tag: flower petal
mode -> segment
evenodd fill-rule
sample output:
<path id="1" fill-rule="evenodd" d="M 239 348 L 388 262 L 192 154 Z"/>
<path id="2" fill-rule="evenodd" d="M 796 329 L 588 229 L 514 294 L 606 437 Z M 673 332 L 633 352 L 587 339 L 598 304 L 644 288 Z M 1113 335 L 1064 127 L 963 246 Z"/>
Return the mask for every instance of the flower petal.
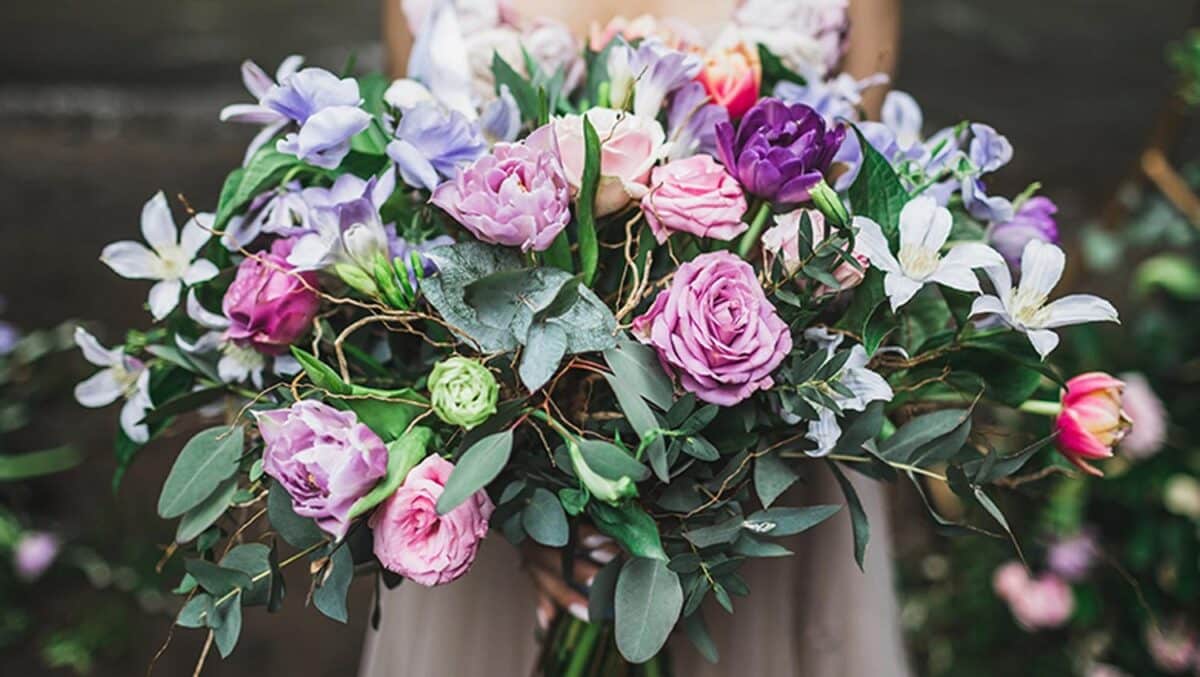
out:
<path id="1" fill-rule="evenodd" d="M 162 264 L 159 256 L 140 243 L 129 241 L 119 241 L 105 247 L 100 256 L 100 260 L 117 274 L 127 279 L 160 279 L 162 275 Z"/>
<path id="2" fill-rule="evenodd" d="M 177 307 L 183 283 L 178 279 L 160 281 L 151 288 L 148 299 L 152 316 L 156 320 L 162 320 Z"/>
<path id="3" fill-rule="evenodd" d="M 873 266 L 887 273 L 897 273 L 901 270 L 899 263 L 892 253 L 880 226 L 874 221 L 866 217 L 856 216 L 853 220 L 853 224 L 858 231 L 855 242 L 857 250 L 867 257 Z"/>
<path id="4" fill-rule="evenodd" d="M 938 205 L 935 199 L 927 195 L 921 195 L 909 201 L 902 209 L 899 219 L 900 239 L 901 247 L 915 246 L 937 251 L 944 245 L 949 235 L 953 221 L 951 214 L 947 209 Z"/>
<path id="5" fill-rule="evenodd" d="M 230 324 L 229 319 L 221 314 L 214 313 L 208 310 L 199 302 L 195 289 L 193 289 L 188 292 L 186 303 L 186 311 L 189 318 L 190 318 L 206 329 L 219 330 L 223 330 L 228 328 Z"/>
<path id="6" fill-rule="evenodd" d="M 198 259 L 189 266 L 184 275 L 183 280 L 187 285 L 195 285 L 215 278 L 220 272 L 216 265 L 206 259 Z"/>
<path id="7" fill-rule="evenodd" d="M 990 246 L 977 242 L 968 242 L 953 246 L 943 259 L 942 264 L 963 265 L 973 269 L 986 268 L 992 266 L 1005 266 L 1005 261 L 1002 255 Z"/>
<path id="8" fill-rule="evenodd" d="M 1042 359 L 1049 355 L 1057 346 L 1059 342 L 1059 338 L 1055 331 L 1033 329 L 1025 331 L 1032 345 Z"/>
<path id="9" fill-rule="evenodd" d="M 231 122 L 247 124 L 264 125 L 274 124 L 286 119 L 276 111 L 257 104 L 231 104 L 221 109 L 218 119 L 222 122 Z"/>
<path id="10" fill-rule="evenodd" d="M 190 219 L 183 228 L 180 241 L 180 247 L 187 255 L 189 260 L 194 259 L 198 252 L 211 238 L 214 219 L 213 214 L 201 213 Z"/>
<path id="11" fill-rule="evenodd" d="M 905 276 L 901 273 L 887 273 L 884 282 L 885 292 L 889 298 L 893 312 L 897 310 L 910 301 L 923 286 L 923 282 L 914 280 Z"/>
<path id="12" fill-rule="evenodd" d="M 1031 295 L 1035 293 L 1043 298 L 1050 293 L 1061 279 L 1065 265 L 1065 255 L 1062 249 L 1052 244 L 1034 238 L 1027 244 L 1022 255 L 1021 278 L 1019 284 L 1019 290 Z"/>
<path id="13" fill-rule="evenodd" d="M 104 369 L 76 385 L 74 393 L 77 402 L 84 407 L 93 408 L 105 407 L 120 398 L 123 393 L 123 388 L 113 369 Z"/>
<path id="14" fill-rule="evenodd" d="M 122 350 L 118 348 L 110 349 L 103 347 L 94 336 L 81 327 L 76 327 L 74 334 L 74 340 L 85 358 L 91 364 L 102 367 L 107 367 L 117 364 L 121 361 Z"/>
<path id="15" fill-rule="evenodd" d="M 149 440 L 149 430 L 147 425 L 141 422 L 152 408 L 148 397 L 143 397 L 139 395 L 128 400 L 122 408 L 119 419 L 121 427 L 130 440 L 139 444 L 143 444 Z"/>
<path id="16" fill-rule="evenodd" d="M 160 190 L 144 205 L 141 217 L 141 229 L 145 240 L 155 251 L 160 251 L 163 246 L 177 245 L 178 231 L 171 213 L 164 193 Z"/>
<path id="17" fill-rule="evenodd" d="M 1001 299 L 992 295 L 984 295 L 975 299 L 971 307 L 970 316 L 973 317 L 977 315 L 987 314 L 1006 315 L 1007 312 Z"/>
<path id="18" fill-rule="evenodd" d="M 1074 294 L 1059 299 L 1047 305 L 1044 310 L 1049 319 L 1043 324 L 1043 328 L 1053 328 L 1090 322 L 1119 322 L 1118 311 L 1110 302 L 1097 296 L 1086 294 Z"/>
<path id="19" fill-rule="evenodd" d="M 926 282 L 934 282 L 960 291 L 977 293 L 981 291 L 975 272 L 969 266 L 953 263 L 947 264 L 947 260 L 943 260 L 932 274 L 926 278 Z"/>

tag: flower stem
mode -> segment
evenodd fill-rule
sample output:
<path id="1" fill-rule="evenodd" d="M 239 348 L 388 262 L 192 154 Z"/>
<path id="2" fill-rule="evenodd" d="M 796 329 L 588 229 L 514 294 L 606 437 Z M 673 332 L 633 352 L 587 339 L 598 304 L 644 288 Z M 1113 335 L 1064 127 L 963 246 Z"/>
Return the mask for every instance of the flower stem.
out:
<path id="1" fill-rule="evenodd" d="M 1044 416 L 1056 416 L 1061 412 L 1062 408 L 1061 403 L 1048 401 L 1031 400 L 1023 403 L 1019 406 L 1019 410 L 1028 413 Z"/>
<path id="2" fill-rule="evenodd" d="M 772 211 L 770 202 L 764 200 L 759 206 L 751 223 L 749 228 L 739 241 L 737 248 L 737 252 L 740 257 L 744 259 L 748 256 L 760 238 L 761 234 Z"/>

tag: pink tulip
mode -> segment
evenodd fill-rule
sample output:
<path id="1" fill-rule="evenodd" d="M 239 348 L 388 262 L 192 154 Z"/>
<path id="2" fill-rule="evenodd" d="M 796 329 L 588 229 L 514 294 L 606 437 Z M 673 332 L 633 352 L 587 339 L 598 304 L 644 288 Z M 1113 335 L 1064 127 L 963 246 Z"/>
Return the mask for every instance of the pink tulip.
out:
<path id="1" fill-rule="evenodd" d="M 713 101 L 727 109 L 731 118 L 739 118 L 752 108 L 759 98 L 762 79 L 762 66 L 758 51 L 755 46 L 740 42 L 735 45 L 710 52 L 705 61 L 703 69 L 697 79 L 703 86 Z"/>
<path id="2" fill-rule="evenodd" d="M 1087 461 L 1112 458 L 1115 445 L 1119 444 L 1131 427 L 1131 423 L 1121 406 L 1124 383 L 1112 376 L 1101 372 L 1092 372 L 1077 376 L 1068 381 L 1066 390 L 1062 398 L 1062 409 L 1055 420 L 1058 436 L 1057 445 L 1060 452 L 1070 461 L 1086 473 L 1097 476 L 1103 476 L 1102 472 Z"/>

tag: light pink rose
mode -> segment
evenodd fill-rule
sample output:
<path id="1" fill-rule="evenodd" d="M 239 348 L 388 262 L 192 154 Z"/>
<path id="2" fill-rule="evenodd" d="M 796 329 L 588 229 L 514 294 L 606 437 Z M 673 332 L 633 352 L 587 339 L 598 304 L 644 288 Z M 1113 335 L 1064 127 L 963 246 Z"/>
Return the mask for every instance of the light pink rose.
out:
<path id="1" fill-rule="evenodd" d="M 601 175 L 596 197 L 596 216 L 602 216 L 617 212 L 634 200 L 640 200 L 648 191 L 648 183 L 652 168 L 665 153 L 665 132 L 658 121 L 609 108 L 595 108 L 586 113 L 601 142 Z M 582 115 L 570 115 L 555 119 L 553 123 L 566 176 L 575 191 L 580 188 L 585 162 L 585 145 Z"/>
<path id="2" fill-rule="evenodd" d="M 747 202 L 740 186 L 724 167 L 706 153 L 671 162 L 652 171 L 651 190 L 642 200 L 641 206 L 651 230 L 660 244 L 665 243 L 671 232 L 689 233 L 697 236 L 729 241 L 749 228 L 742 219 L 747 209 Z"/>
<path id="3" fill-rule="evenodd" d="M 435 454 L 428 457 L 410 471 L 403 484 L 372 516 L 369 523 L 374 533 L 374 553 L 383 567 L 424 586 L 435 586 L 451 582 L 465 574 L 475 559 L 480 543 L 488 532 L 488 521 L 494 509 L 493 503 L 483 489 L 477 492 L 463 503 L 445 515 L 437 515 L 436 504 L 454 467 L 452 463 Z"/>
<path id="4" fill-rule="evenodd" d="M 801 259 L 799 254 L 800 224 L 803 214 L 808 215 L 811 225 L 814 248 L 819 247 L 829 236 L 827 225 L 822 212 L 810 209 L 801 209 L 774 217 L 776 225 L 764 232 L 761 239 L 764 252 L 764 260 L 769 268 L 778 256 L 787 275 L 797 275 L 801 266 Z M 823 285 L 818 291 L 819 295 L 833 291 L 846 290 L 854 287 L 862 282 L 865 272 L 869 267 L 869 259 L 857 248 L 850 254 L 859 265 L 860 270 L 845 262 L 834 269 L 833 276 L 840 284 L 839 290 L 831 290 Z"/>

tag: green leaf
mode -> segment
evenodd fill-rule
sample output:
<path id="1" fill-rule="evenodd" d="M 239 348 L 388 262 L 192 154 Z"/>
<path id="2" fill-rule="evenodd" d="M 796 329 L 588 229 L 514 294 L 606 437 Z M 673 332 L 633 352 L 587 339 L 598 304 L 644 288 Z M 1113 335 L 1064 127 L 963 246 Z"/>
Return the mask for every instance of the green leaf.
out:
<path id="1" fill-rule="evenodd" d="M 185 570 L 194 577 L 200 587 L 214 596 L 219 597 L 238 590 L 245 590 L 250 588 L 252 584 L 249 576 L 239 570 L 223 567 L 208 561 L 200 559 L 189 559 L 184 562 Z"/>
<path id="2" fill-rule="evenodd" d="M 213 612 L 220 618 L 219 624 L 213 630 L 214 641 L 222 658 L 227 658 L 233 651 L 241 634 L 243 616 L 240 601 L 235 598 Z"/>
<path id="3" fill-rule="evenodd" d="M 983 490 L 981 487 L 972 487 L 974 496 L 979 503 L 1005 531 L 1014 547 L 1018 556 L 1024 564 L 1025 559 L 1019 543 L 1007 520 L 1001 510 Z"/>
<path id="4" fill-rule="evenodd" d="M 589 618 L 592 622 L 604 622 L 614 619 L 614 598 L 617 581 L 623 562 L 619 559 L 613 559 L 605 565 L 598 571 L 593 579 L 588 592 L 589 602 L 588 606 Z"/>
<path id="5" fill-rule="evenodd" d="M 205 626 L 205 620 L 213 611 L 213 597 L 206 593 L 201 593 L 194 596 L 182 607 L 175 620 L 176 625 L 188 628 L 200 628 Z"/>
<path id="6" fill-rule="evenodd" d="M 727 545 L 731 543 L 737 538 L 743 527 L 744 519 L 740 514 L 712 525 L 685 531 L 683 536 L 697 548 L 706 548 L 718 545 Z"/>
<path id="7" fill-rule="evenodd" d="M 225 512 L 229 506 L 237 489 L 238 481 L 236 476 L 226 480 L 207 498 L 198 505 L 185 512 L 177 527 L 175 539 L 177 543 L 182 544 L 192 541 L 217 521 Z"/>
<path id="8" fill-rule="evenodd" d="M 872 402 L 845 428 L 832 453 L 837 454 L 856 454 L 860 452 L 866 443 L 878 436 L 884 424 L 884 402 Z"/>
<path id="9" fill-rule="evenodd" d="M 271 589 L 273 572 L 270 561 L 271 548 L 262 543 L 245 543 L 234 547 L 220 561 L 220 567 L 240 571 L 251 578 L 251 586 L 241 592 L 243 605 L 264 605 L 268 603 Z"/>
<path id="10" fill-rule="evenodd" d="M 397 440 L 407 431 L 413 420 L 427 409 L 428 403 L 425 397 L 411 388 L 385 391 L 346 383 L 331 367 L 299 347 L 292 346 L 292 354 L 300 363 L 312 384 L 325 392 L 327 401 L 338 408 L 353 411 L 361 422 L 366 425 L 386 442 Z"/>
<path id="11" fill-rule="evenodd" d="M 495 85 L 495 94 L 500 95 L 502 87 L 507 86 L 518 106 L 523 120 L 529 122 L 537 122 L 539 115 L 539 96 L 537 90 L 530 81 L 522 76 L 500 56 L 499 52 L 493 52 L 492 69 Z"/>
<path id="12" fill-rule="evenodd" d="M 1038 452 L 1057 438 L 1057 432 L 1038 440 L 1016 453 L 1001 459 L 996 451 L 992 451 L 986 458 L 971 462 L 964 465 L 964 471 L 973 476 L 973 482 L 977 484 L 987 484 L 1001 478 L 1011 476 L 1020 470 Z"/>
<path id="13" fill-rule="evenodd" d="M 555 374 L 566 352 L 567 344 L 567 335 L 565 330 L 556 324 L 539 322 L 531 325 L 522 355 L 519 370 L 519 375 L 524 386 L 531 392 L 537 391 Z"/>
<path id="14" fill-rule="evenodd" d="M 837 323 L 837 327 L 844 329 L 862 340 L 866 349 L 866 341 L 874 316 L 885 313 L 884 303 L 886 299 L 883 283 L 883 274 L 876 268 L 867 269 L 863 282 L 856 289 L 850 304 L 845 313 Z M 878 339 L 878 331 L 871 330 L 871 336 Z M 867 354 L 873 354 L 871 350 Z"/>
<path id="15" fill-rule="evenodd" d="M 1138 266 L 1134 279 L 1133 286 L 1136 293 L 1144 296 L 1156 288 L 1162 289 L 1169 294 L 1185 301 L 1200 301 L 1200 268 L 1195 261 L 1181 254 L 1167 253 L 1147 259 Z"/>
<path id="16" fill-rule="evenodd" d="M 313 519 L 296 515 L 293 509 L 291 499 L 284 487 L 277 482 L 271 482 L 268 495 L 268 517 L 273 528 L 285 542 L 296 548 L 305 549 L 326 539 L 326 535 L 317 525 Z"/>
<path id="17" fill-rule="evenodd" d="M 628 501 L 619 507 L 614 507 L 594 501 L 589 504 L 588 512 L 597 528 L 600 532 L 613 538 L 628 552 L 635 557 L 661 560 L 665 562 L 670 560 L 663 548 L 657 524 L 636 502 Z"/>
<path id="18" fill-rule="evenodd" d="M 819 524 L 838 512 L 842 506 L 836 505 L 819 505 L 799 508 L 783 507 L 775 507 L 758 511 L 745 518 L 744 528 L 753 533 L 773 537 L 790 536 L 807 530 Z"/>
<path id="19" fill-rule="evenodd" d="M 668 568 L 664 560 L 634 558 L 623 565 L 618 578 L 615 594 L 615 633 L 617 646 L 624 658 L 633 663 L 643 663 L 654 657 L 664 646 L 680 615 L 683 602 L 683 592 L 677 575 Z"/>
<path id="20" fill-rule="evenodd" d="M 461 504 L 477 491 L 484 488 L 497 477 L 507 463 L 512 451 L 513 439 L 513 431 L 508 429 L 484 438 L 468 449 L 458 461 L 448 480 L 436 506 L 439 514 L 446 514 Z"/>
<path id="21" fill-rule="evenodd" d="M 569 528 L 565 513 L 557 497 L 547 489 L 539 488 L 534 491 L 529 503 L 522 512 L 522 526 L 531 538 L 539 544 L 549 547 L 561 547 L 567 544 L 569 537 Z"/>
<path id="22" fill-rule="evenodd" d="M 776 452 L 760 456 L 755 459 L 753 480 L 755 490 L 760 502 L 764 508 L 768 508 L 798 479 L 798 475 Z"/>
<path id="23" fill-rule="evenodd" d="M 703 437 L 688 437 L 683 440 L 681 448 L 683 452 L 701 461 L 710 462 L 718 460 L 720 456 L 719 450 L 711 443 Z"/>
<path id="24" fill-rule="evenodd" d="M 604 352 L 605 361 L 619 381 L 626 383 L 642 397 L 665 411 L 671 409 L 675 399 L 672 384 L 653 349 L 638 342 L 622 337 L 616 345 Z"/>
<path id="25" fill-rule="evenodd" d="M 341 623 L 348 622 L 348 614 L 346 599 L 354 573 L 354 563 L 349 547 L 343 545 L 336 548 L 330 557 L 329 563 L 322 582 L 314 589 L 312 597 L 314 606 L 326 616 Z"/>
<path id="26" fill-rule="evenodd" d="M 58 473 L 76 466 L 83 460 L 79 452 L 72 447 L 65 446 L 56 448 L 21 454 L 10 454 L 0 455 L 0 482 L 17 481 Z"/>
<path id="27" fill-rule="evenodd" d="M 583 284 L 590 286 L 595 276 L 598 260 L 598 242 L 595 218 L 595 200 L 600 180 L 601 144 L 597 132 L 585 113 L 582 121 L 585 146 L 585 161 L 576 205 L 577 237 L 579 248 L 580 265 L 579 269 L 583 276 Z"/>
<path id="28" fill-rule="evenodd" d="M 162 422 L 174 416 L 191 412 L 223 397 L 227 391 L 226 386 L 216 386 L 187 392 L 151 409 L 142 420 L 143 423 L 149 424 Z"/>
<path id="29" fill-rule="evenodd" d="M 433 430 L 423 426 L 417 426 L 388 445 L 388 459 L 387 474 L 372 490 L 354 503 L 349 514 L 350 520 L 363 515 L 387 499 L 402 485 L 410 470 L 423 460 L 433 437 Z"/>
<path id="30" fill-rule="evenodd" d="M 602 440 L 590 439 L 580 439 L 578 443 L 582 455 L 588 466 L 596 473 L 609 480 L 619 480 L 623 477 L 628 477 L 635 482 L 643 481 L 650 476 L 650 470 L 627 452 L 613 444 Z"/>
<path id="31" fill-rule="evenodd" d="M 865 553 L 869 542 L 870 533 L 869 522 L 860 500 L 852 484 L 836 464 L 830 461 L 828 465 L 839 485 L 846 499 L 850 514 L 854 547 L 854 556 L 860 570 L 864 570 Z"/>
<path id="32" fill-rule="evenodd" d="M 157 507 L 158 513 L 163 518 L 177 517 L 200 504 L 237 471 L 239 460 L 243 452 L 244 434 L 241 427 L 218 426 L 199 433 L 186 444 L 175 462 L 164 484 Z"/>
<path id="33" fill-rule="evenodd" d="M 782 59 L 765 46 L 759 43 L 758 48 L 759 56 L 762 67 L 762 92 L 773 92 L 775 85 L 781 82 L 792 82 L 798 84 L 807 84 L 807 79 L 789 68 L 783 63 Z"/>
<path id="34" fill-rule="evenodd" d="M 570 241 L 565 229 L 555 239 L 549 248 L 541 253 L 541 261 L 547 265 L 564 271 L 568 273 L 575 273 L 574 269 L 570 246 Z"/>
<path id="35" fill-rule="evenodd" d="M 646 402 L 634 388 L 635 384 L 626 383 L 606 373 L 605 378 L 616 395 L 619 404 L 629 423 L 642 440 L 651 439 L 647 448 L 652 467 L 659 479 L 665 482 L 669 482 L 669 472 L 663 463 L 655 463 L 659 458 L 665 462 L 665 443 L 660 435 L 653 432 L 662 429 L 657 418 Z"/>
<path id="36" fill-rule="evenodd" d="M 587 491 L 568 487 L 559 489 L 557 493 L 559 500 L 567 514 L 573 516 L 577 516 L 583 513 L 590 498 Z"/>
<path id="37" fill-rule="evenodd" d="M 708 630 L 701 613 L 697 612 L 685 617 L 682 624 L 686 635 L 699 652 L 709 663 L 716 664 L 719 659 L 719 652 Z"/>
<path id="38" fill-rule="evenodd" d="M 213 225 L 215 230 L 223 230 L 232 216 L 243 210 L 254 197 L 277 185 L 290 170 L 303 164 L 295 156 L 278 152 L 271 143 L 258 151 L 244 168 L 233 171 L 222 190 Z"/>
<path id="39" fill-rule="evenodd" d="M 895 434 L 880 445 L 880 455 L 889 461 L 900 463 L 908 463 L 919 455 L 923 448 L 939 439 L 956 431 L 970 418 L 970 410 L 949 409 L 934 412 L 912 419 L 898 430 Z"/>
<path id="40" fill-rule="evenodd" d="M 852 127 L 861 147 L 863 160 L 859 174 L 848 193 L 855 215 L 867 217 L 879 224 L 890 245 L 894 247 L 898 245 L 900 212 L 910 197 L 888 160 L 875 149 L 857 127 Z"/>

